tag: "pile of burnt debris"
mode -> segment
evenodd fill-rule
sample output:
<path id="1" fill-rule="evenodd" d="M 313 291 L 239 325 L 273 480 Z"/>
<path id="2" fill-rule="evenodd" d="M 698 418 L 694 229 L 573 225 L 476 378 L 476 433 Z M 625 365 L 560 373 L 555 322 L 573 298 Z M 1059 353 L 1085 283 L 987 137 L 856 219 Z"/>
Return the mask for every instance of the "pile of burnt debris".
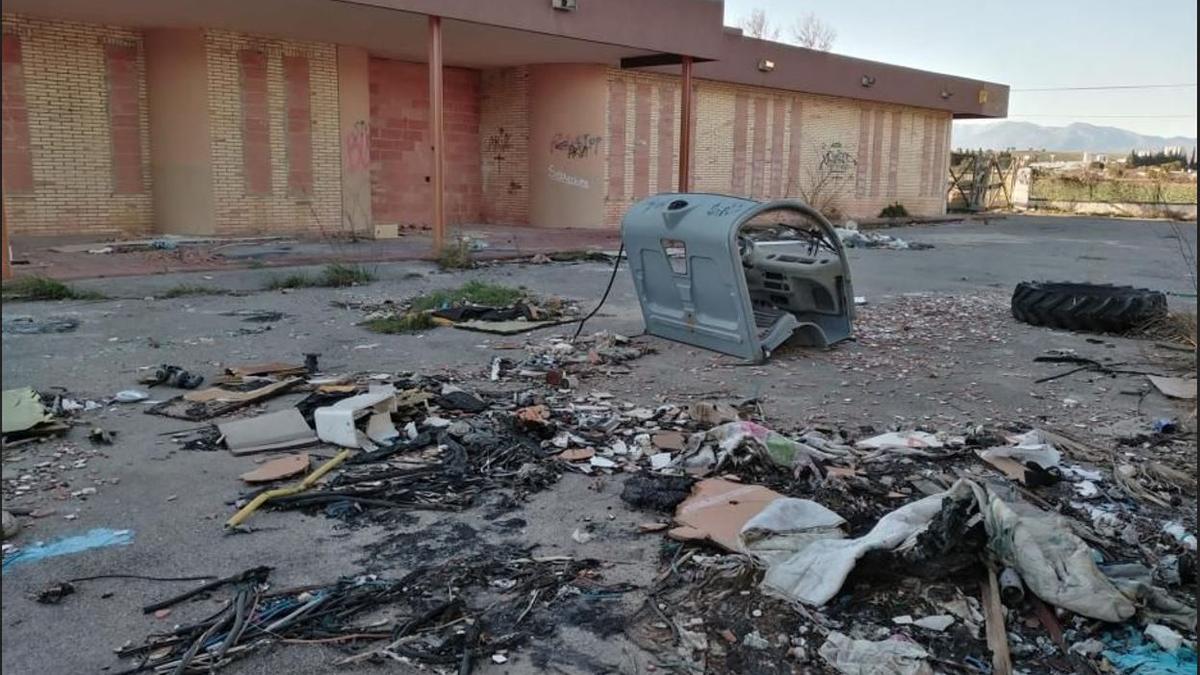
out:
<path id="1" fill-rule="evenodd" d="M 251 532 L 256 509 L 303 510 L 346 521 L 384 522 L 412 511 L 468 510 L 494 490 L 513 506 L 570 472 L 593 476 L 626 475 L 622 497 L 630 507 L 647 512 L 644 536 L 663 536 L 659 576 L 649 588 L 605 584 L 598 561 L 517 550 L 473 550 L 393 579 L 366 575 L 290 590 L 270 590 L 266 571 L 250 571 L 227 583 L 230 599 L 219 614 L 122 651 L 157 672 L 209 669 L 266 645 L 323 640 L 345 650 L 344 661 L 392 659 L 467 670 L 477 661 L 503 662 L 530 639 L 553 632 L 555 608 L 569 596 L 638 593 L 643 607 L 623 621 L 629 639 L 656 655 L 656 667 L 692 672 L 782 672 L 819 667 L 844 672 L 1095 672 L 1104 666 L 1121 673 L 1147 663 L 1163 672 L 1194 665 L 1196 544 L 1178 508 L 1195 500 L 1196 480 L 1160 455 L 1099 449 L 1062 430 L 991 425 L 954 429 L 771 429 L 758 423 L 755 401 L 702 401 L 643 408 L 602 392 L 578 393 L 576 380 L 646 353 L 638 341 L 600 333 L 576 342 L 552 338 L 526 345 L 520 358 L 495 360 L 487 375 L 495 391 L 473 390 L 449 380 L 406 373 L 339 376 L 284 363 L 231 368 L 217 383 L 227 398 L 196 392 L 207 406 L 261 390 L 306 389 L 308 395 L 284 410 L 217 423 L 203 438 L 236 454 L 328 447 L 280 456 L 241 478 L 254 487 L 237 498 L 228 528 Z M 151 407 L 151 412 L 188 417 L 215 411 L 177 404 Z M 1149 441 L 1165 447 L 1180 441 L 1177 429 L 1159 429 Z"/>
<path id="2" fill-rule="evenodd" d="M 259 510 L 302 511 L 338 519 L 338 527 L 399 521 L 415 511 L 459 511 L 476 508 L 491 494 L 513 509 L 570 473 L 623 482 L 622 500 L 645 515 L 640 536 L 662 537 L 656 579 L 649 585 L 610 583 L 600 560 L 544 555 L 512 544 L 467 550 L 393 575 L 363 574 L 284 589 L 273 588 L 268 567 L 250 569 L 144 608 L 155 613 L 201 595 L 226 594 L 219 612 L 120 649 L 134 672 L 209 672 L 250 653 L 291 644 L 320 643 L 343 651 L 342 663 L 394 660 L 468 672 L 479 662 L 505 663 L 520 648 L 556 632 L 558 614 L 577 598 L 636 597 L 641 607 L 620 624 L 628 638 L 653 655 L 654 668 L 686 672 L 787 672 L 817 670 L 847 673 L 1184 672 L 1196 669 L 1196 547 L 1194 509 L 1194 432 L 1156 423 L 1129 444 L 1099 445 L 1073 430 L 991 422 L 959 428 L 768 428 L 754 400 L 696 400 L 645 407 L 578 384 L 585 379 L 623 372 L 649 349 L 642 339 L 600 332 L 573 340 L 559 336 L 511 346 L 512 356 L 495 356 L 475 386 L 445 374 L 323 372 L 316 354 L 301 362 L 231 365 L 206 388 L 178 368 L 163 366 L 153 385 L 183 390 L 145 408 L 150 413 L 204 424 L 170 437 L 184 448 L 266 458 L 233 489 L 226 531 L 251 534 Z M 25 433 L 66 413 L 32 393 L 6 394 L 5 408 L 20 411 Z M 267 412 L 263 403 L 296 393 L 292 404 Z M 65 586 L 45 596 L 60 602 Z M 579 529 L 577 542 L 595 536 Z"/>
<path id="3" fill-rule="evenodd" d="M 469 673 L 476 661 L 506 663 L 509 653 L 535 638 L 554 633 L 553 612 L 572 597 L 621 595 L 632 589 L 626 584 L 604 584 L 598 560 L 532 556 L 526 551 L 508 549 L 491 551 L 488 555 L 464 555 L 436 565 L 423 566 L 399 578 L 386 579 L 371 575 L 343 578 L 328 584 L 276 590 L 269 585 L 270 567 L 259 567 L 203 585 L 198 591 L 227 594 L 221 610 L 207 618 L 148 638 L 142 645 L 122 647 L 118 655 L 138 662 L 125 673 L 211 671 L 252 652 L 275 643 L 342 644 L 348 650 L 338 665 L 369 661 L 418 662 Z M 145 606 L 146 614 L 161 611 L 198 595 L 196 590 Z"/>

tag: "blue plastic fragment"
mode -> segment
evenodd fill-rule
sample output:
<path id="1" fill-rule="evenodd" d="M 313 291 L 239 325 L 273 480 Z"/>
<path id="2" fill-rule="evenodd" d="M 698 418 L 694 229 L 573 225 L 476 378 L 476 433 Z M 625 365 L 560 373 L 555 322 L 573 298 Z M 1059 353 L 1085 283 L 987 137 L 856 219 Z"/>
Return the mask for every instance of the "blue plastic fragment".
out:
<path id="1" fill-rule="evenodd" d="M 1156 433 L 1170 434 L 1173 433 L 1177 430 L 1177 421 L 1169 418 L 1161 418 L 1155 420 L 1153 424 L 1153 428 Z"/>
<path id="2" fill-rule="evenodd" d="M 3 569 L 26 563 L 59 556 L 70 555 L 97 548 L 130 545 L 133 541 L 133 530 L 116 530 L 108 528 L 95 528 L 84 534 L 67 537 L 48 543 L 39 542 L 32 546 L 21 550 L 3 560 Z"/>
<path id="3" fill-rule="evenodd" d="M 1124 638 L 1105 636 L 1104 643 L 1112 648 L 1102 652 L 1104 657 L 1120 675 L 1195 675 L 1197 671 L 1197 652 L 1191 647 L 1181 647 L 1173 652 L 1167 652 L 1154 643 L 1146 641 L 1140 633 L 1130 630 Z"/>

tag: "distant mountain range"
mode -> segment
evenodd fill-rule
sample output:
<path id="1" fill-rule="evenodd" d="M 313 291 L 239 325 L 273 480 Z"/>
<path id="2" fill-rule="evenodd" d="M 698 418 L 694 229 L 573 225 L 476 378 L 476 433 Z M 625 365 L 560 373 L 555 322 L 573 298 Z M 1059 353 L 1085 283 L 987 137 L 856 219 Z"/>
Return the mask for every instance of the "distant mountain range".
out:
<path id="1" fill-rule="evenodd" d="M 1164 147 L 1181 146 L 1189 149 L 1196 146 L 1196 138 L 1148 136 L 1119 128 L 1076 123 L 1063 127 L 1042 126 L 1027 122 L 1002 121 L 988 124 L 955 124 L 952 133 L 952 144 L 955 149 L 1044 149 L 1050 151 L 1062 151 L 1126 153 L 1132 150 L 1157 150 Z"/>

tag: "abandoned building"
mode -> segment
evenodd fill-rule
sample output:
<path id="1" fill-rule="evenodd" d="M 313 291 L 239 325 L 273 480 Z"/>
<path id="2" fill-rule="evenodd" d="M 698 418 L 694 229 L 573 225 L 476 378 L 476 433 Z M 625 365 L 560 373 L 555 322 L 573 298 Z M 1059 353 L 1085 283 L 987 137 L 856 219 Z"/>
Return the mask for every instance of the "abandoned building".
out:
<path id="1" fill-rule="evenodd" d="M 466 0 L 231 0 L 197 3 L 178 0 L 10 0 L 3 15 L 3 190 L 6 227 L 16 236 L 77 235 L 324 233 L 432 226 L 437 237 L 448 224 L 495 224 L 558 228 L 616 228 L 630 203 L 658 192 L 713 192 L 759 199 L 787 197 L 819 198 L 848 216 L 875 216 L 882 206 L 898 201 L 916 216 L 944 213 L 951 119 L 1005 116 L 1009 89 L 1004 85 L 921 71 L 749 38 L 723 24 L 723 3 L 710 0 L 511 0 L 503 3 Z"/>

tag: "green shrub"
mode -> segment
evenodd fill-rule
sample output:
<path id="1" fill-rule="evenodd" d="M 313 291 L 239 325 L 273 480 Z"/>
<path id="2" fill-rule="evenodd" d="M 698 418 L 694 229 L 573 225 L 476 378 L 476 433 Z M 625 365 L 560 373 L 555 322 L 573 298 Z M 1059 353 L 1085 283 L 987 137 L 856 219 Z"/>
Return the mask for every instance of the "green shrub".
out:
<path id="1" fill-rule="evenodd" d="M 231 292 L 229 290 L 214 287 L 199 285 L 180 284 L 169 289 L 162 293 L 159 297 L 167 299 L 191 296 L 212 295 L 226 295 Z"/>
<path id="2" fill-rule="evenodd" d="M 39 276 L 29 276 L 8 281 L 3 284 L 3 297 L 7 299 L 40 301 L 57 300 L 90 300 L 105 299 L 105 295 L 96 291 L 81 290 L 57 280 Z"/>
<path id="3" fill-rule="evenodd" d="M 325 266 L 319 279 L 320 283 L 317 285 L 328 287 L 344 287 L 368 283 L 375 280 L 375 275 L 364 267 L 360 265 L 349 265 L 337 263 Z"/>
<path id="4" fill-rule="evenodd" d="M 457 288 L 438 290 L 413 298 L 410 303 L 412 311 L 425 311 L 464 302 L 489 306 L 505 306 L 513 304 L 525 296 L 525 290 L 479 281 L 470 281 Z"/>
<path id="5" fill-rule="evenodd" d="M 474 267 L 474 260 L 466 242 L 461 240 L 454 243 L 445 245 L 439 253 L 436 259 L 437 264 L 443 269 L 469 269 Z"/>
<path id="6" fill-rule="evenodd" d="M 335 263 L 326 266 L 319 275 L 313 276 L 303 273 L 295 273 L 282 277 L 272 277 L 267 284 L 267 290 L 273 290 L 315 287 L 345 287 L 368 283 L 375 280 L 375 276 L 371 271 L 360 265 L 351 265 Z"/>

